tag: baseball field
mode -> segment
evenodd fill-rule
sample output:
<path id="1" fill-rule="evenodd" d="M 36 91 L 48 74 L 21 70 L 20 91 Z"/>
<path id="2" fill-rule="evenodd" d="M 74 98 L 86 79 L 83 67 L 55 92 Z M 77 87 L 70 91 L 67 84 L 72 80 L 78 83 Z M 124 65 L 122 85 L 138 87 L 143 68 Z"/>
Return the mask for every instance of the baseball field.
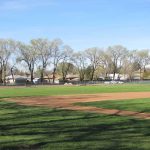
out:
<path id="1" fill-rule="evenodd" d="M 150 150 L 150 84 L 125 84 L 123 85 L 108 85 L 86 86 L 49 86 L 15 87 L 0 87 L 0 150 L 74 150 L 78 149 L 95 150 Z"/>

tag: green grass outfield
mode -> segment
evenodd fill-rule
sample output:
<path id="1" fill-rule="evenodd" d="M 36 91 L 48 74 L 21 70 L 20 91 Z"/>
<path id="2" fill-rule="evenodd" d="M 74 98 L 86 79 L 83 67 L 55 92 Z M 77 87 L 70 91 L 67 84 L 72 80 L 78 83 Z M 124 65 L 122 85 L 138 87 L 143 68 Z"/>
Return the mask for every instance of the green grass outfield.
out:
<path id="1" fill-rule="evenodd" d="M 57 86 L 47 87 L 43 86 L 37 87 L 24 87 L 4 88 L 0 88 L 0 150 L 78 150 L 76 149 L 83 150 L 142 150 L 150 150 L 150 120 L 144 120 L 136 119 L 129 117 L 114 116 L 82 112 L 65 110 L 53 109 L 41 107 L 20 106 L 14 103 L 2 101 L 4 97 L 31 96 L 39 96 L 56 95 L 79 94 L 101 93 L 116 92 L 135 92 L 150 91 L 150 85 L 130 85 L 126 84 L 124 85 L 110 85 L 88 86 Z M 141 106 L 139 102 L 137 102 L 138 107 L 142 109 L 146 108 L 146 104 Z M 134 107 L 135 105 L 131 105 Z"/>
<path id="2" fill-rule="evenodd" d="M 91 106 L 103 108 L 115 109 L 122 110 L 127 110 L 141 112 L 150 112 L 150 98 L 139 98 L 141 99 L 136 99 L 124 100 L 108 101 L 94 102 L 80 103 L 76 103 L 76 105 L 87 106 Z"/>
<path id="3" fill-rule="evenodd" d="M 42 96 L 55 95 L 59 95 L 76 94 L 86 94 L 103 93 L 120 92 L 139 92 L 150 91 L 150 84 L 126 84 L 122 85 L 106 85 L 88 86 L 42 86 L 24 87 L 20 87 L 2 88 L 1 86 L 0 91 L 0 97 L 9 97 L 26 96 Z"/>
<path id="4" fill-rule="evenodd" d="M 127 117 L 115 116 L 110 116 L 98 114 L 87 113 L 72 111 L 53 109 L 38 107 L 21 106 L 11 103 L 0 101 L 0 150 L 78 150 L 115 150 L 150 150 L 150 120 L 138 120 L 131 118 Z"/>

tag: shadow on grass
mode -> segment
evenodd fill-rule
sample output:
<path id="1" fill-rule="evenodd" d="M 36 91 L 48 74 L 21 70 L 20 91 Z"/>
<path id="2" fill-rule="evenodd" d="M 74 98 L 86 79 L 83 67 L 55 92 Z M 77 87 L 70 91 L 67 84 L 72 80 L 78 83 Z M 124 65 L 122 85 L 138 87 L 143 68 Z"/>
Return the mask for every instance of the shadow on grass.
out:
<path id="1" fill-rule="evenodd" d="M 0 113 L 0 150 L 31 150 L 45 149 L 49 150 L 54 149 L 84 149 L 88 150 L 92 149 L 115 150 L 121 150 L 119 149 L 128 150 L 128 149 L 135 150 L 141 150 L 145 149 L 148 150 L 150 147 L 149 141 L 150 139 L 150 121 L 146 120 L 138 120 L 125 117 L 110 116 L 94 114 L 65 110 L 51 109 L 39 107 L 35 107 L 19 106 L 14 103 L 2 102 L 0 100 L 0 110 L 3 110 L 2 116 Z"/>
<path id="2" fill-rule="evenodd" d="M 86 102 L 85 103 L 83 102 L 76 103 L 73 105 L 86 106 L 91 106 L 99 108 L 110 109 L 125 110 L 138 112 L 143 113 L 150 113 L 150 98 L 138 98 L 138 99 L 118 100 L 117 101 L 115 100 L 112 101 L 108 100 L 108 101 Z"/>

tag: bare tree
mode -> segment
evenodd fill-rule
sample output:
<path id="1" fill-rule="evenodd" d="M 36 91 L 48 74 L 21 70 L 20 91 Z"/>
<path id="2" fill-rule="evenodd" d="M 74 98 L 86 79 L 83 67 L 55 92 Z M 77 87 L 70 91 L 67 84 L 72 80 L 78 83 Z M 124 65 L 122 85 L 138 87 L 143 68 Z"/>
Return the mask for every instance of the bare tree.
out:
<path id="1" fill-rule="evenodd" d="M 103 70 L 105 79 L 109 78 L 108 77 L 108 73 L 109 75 L 112 71 L 112 63 L 110 55 L 108 55 L 108 53 L 104 51 L 103 51 L 101 55 L 102 65 L 101 66 Z"/>
<path id="2" fill-rule="evenodd" d="M 148 49 L 144 49 L 144 50 L 137 51 L 136 54 L 136 59 L 140 67 L 140 79 L 142 79 L 142 69 L 144 73 L 145 71 L 145 66 L 149 64 L 150 62 L 150 58 L 149 53 L 150 51 Z"/>
<path id="3" fill-rule="evenodd" d="M 108 47 L 108 48 L 107 52 L 109 56 L 111 59 L 112 64 L 113 66 L 112 65 L 113 75 L 113 81 L 115 78 L 115 74 L 117 73 L 118 69 L 118 67 L 121 67 L 122 63 L 122 61 L 126 56 L 128 52 L 126 48 L 120 45 L 114 45 L 116 46 Z"/>
<path id="4" fill-rule="evenodd" d="M 35 64 L 37 60 L 38 54 L 37 50 L 30 45 L 26 45 L 22 43 L 19 42 L 18 45 L 19 55 L 17 59 L 18 61 L 22 61 L 25 62 L 28 67 L 28 69 L 30 73 L 31 82 L 33 83 L 34 75 Z"/>
<path id="5" fill-rule="evenodd" d="M 53 84 L 55 81 L 56 71 L 58 64 L 62 58 L 62 54 L 63 50 L 62 46 L 63 42 L 59 39 L 56 39 L 52 41 L 51 44 L 52 49 L 52 53 L 53 61 L 52 59 L 53 67 Z"/>
<path id="6" fill-rule="evenodd" d="M 99 49 L 99 48 L 93 47 L 95 48 L 90 48 L 85 51 L 86 56 L 88 59 L 90 63 L 91 69 L 91 75 L 90 80 L 93 80 L 94 78 L 94 74 L 97 68 L 102 62 L 101 58 L 102 50 Z"/>
<path id="7" fill-rule="evenodd" d="M 52 58 L 52 50 L 50 41 L 49 41 L 46 39 L 42 39 L 38 38 L 40 39 L 35 39 L 31 40 L 31 43 L 34 50 L 37 51 L 38 55 L 39 62 L 40 66 L 39 66 L 41 77 L 41 83 L 43 83 L 44 73 L 47 67 L 50 63 L 50 59 Z"/>
<path id="8" fill-rule="evenodd" d="M 70 71 L 73 69 L 72 59 L 73 53 L 73 51 L 71 47 L 67 45 L 66 44 L 63 48 L 62 57 L 60 65 L 59 63 L 59 68 L 61 71 L 63 82 L 65 80 L 68 73 Z"/>
<path id="9" fill-rule="evenodd" d="M 134 73 L 136 71 L 139 69 L 139 65 L 137 61 L 136 55 L 137 55 L 135 50 L 131 50 L 133 51 L 129 51 L 126 57 L 124 57 L 126 58 L 122 60 L 123 62 L 121 69 L 121 71 L 124 75 L 125 76 L 131 80 L 133 79 Z"/>
<path id="10" fill-rule="evenodd" d="M 83 81 L 85 78 L 87 63 L 87 59 L 85 55 L 85 53 L 81 52 L 77 52 L 79 53 L 74 53 L 73 60 L 74 63 L 77 68 L 78 72 L 79 72 L 80 80 L 81 81 Z"/>
<path id="11" fill-rule="evenodd" d="M 15 51 L 15 42 L 13 40 L 9 40 L 1 39 L 0 42 L 0 83 L 2 83 L 6 84 L 6 74 L 8 62 L 12 53 Z"/>

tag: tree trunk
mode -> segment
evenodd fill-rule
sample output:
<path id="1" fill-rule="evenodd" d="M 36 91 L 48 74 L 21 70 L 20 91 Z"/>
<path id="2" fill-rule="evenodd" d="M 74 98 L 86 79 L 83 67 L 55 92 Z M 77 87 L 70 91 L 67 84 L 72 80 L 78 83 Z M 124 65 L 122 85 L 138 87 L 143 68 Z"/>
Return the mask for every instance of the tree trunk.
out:
<path id="1" fill-rule="evenodd" d="M 90 80 L 93 81 L 94 77 L 95 68 L 94 70 L 93 68 Z"/>
<path id="2" fill-rule="evenodd" d="M 50 83 L 50 79 L 51 80 L 48 74 L 46 72 L 46 76 L 48 77 L 49 84 Z"/>
<path id="3" fill-rule="evenodd" d="M 66 77 L 65 72 L 62 68 L 62 80 L 65 81 Z"/>
<path id="4" fill-rule="evenodd" d="M 142 69 L 140 67 L 140 80 L 142 80 Z"/>
<path id="5" fill-rule="evenodd" d="M 62 80 L 65 81 L 66 77 L 65 78 L 65 74 L 66 73 L 62 72 Z"/>
<path id="6" fill-rule="evenodd" d="M 129 80 L 132 81 L 132 75 L 129 75 Z"/>
<path id="7" fill-rule="evenodd" d="M 13 71 L 13 66 L 11 69 L 11 74 L 13 81 L 14 83 L 15 81 Z"/>
<path id="8" fill-rule="evenodd" d="M 1 68 L 0 71 L 0 83 L 3 83 L 2 74 L 3 74 L 3 70 Z"/>
<path id="9" fill-rule="evenodd" d="M 108 73 L 106 71 L 105 75 L 105 79 L 107 79 Z"/>
<path id="10" fill-rule="evenodd" d="M 53 85 L 55 82 L 55 78 L 56 68 L 54 68 L 53 73 Z"/>
<path id="11" fill-rule="evenodd" d="M 5 86 L 6 84 L 6 65 L 4 65 L 4 77 L 3 82 Z"/>
<path id="12" fill-rule="evenodd" d="M 33 73 L 33 69 L 31 72 L 31 82 L 33 85 L 33 80 L 34 78 Z"/>
<path id="13" fill-rule="evenodd" d="M 116 72 L 114 70 L 113 75 L 113 80 L 115 80 L 115 76 Z"/>
<path id="14" fill-rule="evenodd" d="M 41 73 L 41 78 L 40 76 L 41 80 L 40 78 L 42 84 L 44 80 L 43 77 L 44 79 L 44 70 L 42 68 Z"/>
<path id="15" fill-rule="evenodd" d="M 82 71 L 80 74 L 80 81 L 83 81 L 84 79 L 84 73 Z"/>
<path id="16" fill-rule="evenodd" d="M 117 66 L 115 62 L 114 61 L 113 68 L 114 66 L 113 71 L 113 80 L 115 80 L 116 70 L 117 72 Z"/>

